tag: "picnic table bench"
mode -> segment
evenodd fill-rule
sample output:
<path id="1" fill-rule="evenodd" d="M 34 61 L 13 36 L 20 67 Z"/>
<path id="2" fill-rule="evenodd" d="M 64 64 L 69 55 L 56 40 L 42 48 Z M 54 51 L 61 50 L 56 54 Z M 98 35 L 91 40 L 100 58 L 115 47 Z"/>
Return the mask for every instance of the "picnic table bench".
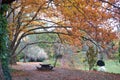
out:
<path id="1" fill-rule="evenodd" d="M 53 68 L 54 67 L 50 64 L 40 64 L 40 66 L 37 66 L 37 70 L 52 70 Z"/>

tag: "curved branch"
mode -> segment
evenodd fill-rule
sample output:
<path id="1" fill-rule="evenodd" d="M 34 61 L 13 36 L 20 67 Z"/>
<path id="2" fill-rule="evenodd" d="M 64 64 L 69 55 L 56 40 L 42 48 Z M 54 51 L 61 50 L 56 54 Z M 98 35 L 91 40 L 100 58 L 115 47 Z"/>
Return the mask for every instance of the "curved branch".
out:
<path id="1" fill-rule="evenodd" d="M 47 43 L 51 44 L 56 43 L 61 43 L 59 42 L 50 42 L 42 41 L 38 41 L 40 42 L 29 43 L 24 46 L 19 52 L 13 55 L 12 56 L 12 57 L 16 56 L 22 52 L 27 46 L 36 44 L 41 43 Z"/>
<path id="2" fill-rule="evenodd" d="M 43 5 L 45 5 L 46 2 L 45 2 L 41 5 L 40 5 L 34 16 L 32 18 L 25 26 L 27 26 L 34 20 L 41 9 L 42 9 Z M 23 28 L 24 28 L 24 27 L 23 26 Z"/>
<path id="3" fill-rule="evenodd" d="M 31 33 L 28 33 L 23 35 L 23 37 L 30 35 L 37 34 L 42 34 L 47 33 L 58 34 L 69 35 L 69 33 L 57 32 L 35 32 Z"/>
<path id="4" fill-rule="evenodd" d="M 44 29 L 57 28 L 63 28 L 67 29 L 68 28 L 72 28 L 69 26 L 51 26 L 45 27 L 41 25 L 34 25 L 37 26 L 42 26 L 40 27 L 30 29 L 25 32 L 26 33 L 39 29 Z"/>
<path id="5" fill-rule="evenodd" d="M 7 18 L 10 16 L 13 11 L 21 6 L 21 5 L 18 6 L 14 8 L 10 8 L 13 9 L 8 13 Z"/>

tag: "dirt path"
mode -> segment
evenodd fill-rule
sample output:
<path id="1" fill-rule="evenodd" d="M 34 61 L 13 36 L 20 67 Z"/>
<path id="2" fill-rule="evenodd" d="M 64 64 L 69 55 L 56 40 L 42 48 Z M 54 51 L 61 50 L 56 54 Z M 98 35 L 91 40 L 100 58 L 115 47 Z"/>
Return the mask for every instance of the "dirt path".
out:
<path id="1" fill-rule="evenodd" d="M 40 63 L 18 63 L 18 65 L 14 66 L 16 65 L 12 66 L 12 67 L 19 70 L 23 70 L 24 72 L 24 74 L 19 75 L 13 75 L 13 80 L 120 80 L 120 74 L 111 74 L 102 72 L 86 71 L 76 70 L 72 70 L 60 68 L 54 68 L 54 70 L 52 71 L 40 71 L 36 70 L 36 66 L 40 65 L 38 64 Z M 18 74 L 18 73 L 20 74 L 20 72 L 15 73 Z"/>
<path id="2" fill-rule="evenodd" d="M 29 62 L 25 63 L 21 62 L 17 62 L 17 65 L 12 65 L 11 67 L 15 69 L 20 70 L 28 71 L 35 70 L 37 65 L 38 67 L 40 63 L 41 62 Z"/>

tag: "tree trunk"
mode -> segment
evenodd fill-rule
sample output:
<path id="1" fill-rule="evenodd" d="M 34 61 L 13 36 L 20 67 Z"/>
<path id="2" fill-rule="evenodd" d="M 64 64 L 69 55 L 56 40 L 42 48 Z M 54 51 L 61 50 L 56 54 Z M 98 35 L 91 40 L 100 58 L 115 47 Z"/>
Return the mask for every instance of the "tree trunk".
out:
<path id="1" fill-rule="evenodd" d="M 2 68 L 1 61 L 0 62 L 0 80 L 5 80 Z"/>
<path id="2" fill-rule="evenodd" d="M 8 34 L 7 31 L 8 33 L 7 28 L 7 18 L 4 16 L 6 16 L 5 13 L 6 13 L 8 9 L 8 5 L 3 3 L 6 1 L 9 1 L 7 0 L 1 0 L 3 1 L 1 5 L 0 3 L 0 80 L 12 80 L 8 65 L 9 65 L 8 60 L 9 62 L 9 58 L 8 54 L 9 56 L 8 49 Z"/>
<path id="3" fill-rule="evenodd" d="M 26 62 L 26 55 L 24 55 L 24 62 Z"/>
<path id="4" fill-rule="evenodd" d="M 58 58 L 55 58 L 55 61 L 53 66 L 56 67 L 57 62 Z"/>
<path id="5" fill-rule="evenodd" d="M 17 57 L 15 56 L 16 57 L 12 57 L 10 60 L 10 64 L 12 64 L 16 65 L 17 63 Z"/>

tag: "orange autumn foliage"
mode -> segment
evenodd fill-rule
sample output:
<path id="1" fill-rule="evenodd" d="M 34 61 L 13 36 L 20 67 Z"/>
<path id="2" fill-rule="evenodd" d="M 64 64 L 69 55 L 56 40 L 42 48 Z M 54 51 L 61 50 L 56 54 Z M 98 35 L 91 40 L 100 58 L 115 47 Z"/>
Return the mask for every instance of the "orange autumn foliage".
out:
<path id="1" fill-rule="evenodd" d="M 108 28 L 112 28 L 111 27 L 108 23 L 106 27 L 106 25 L 107 21 L 109 23 L 108 19 L 112 18 L 112 13 L 106 10 L 104 7 L 112 7 L 109 5 L 105 5 L 101 2 L 98 0 L 68 0 L 60 1 L 62 0 L 55 0 L 55 5 L 56 5 L 58 10 L 62 12 L 60 13 L 65 17 L 62 19 L 67 21 L 65 25 L 73 27 L 69 31 L 71 34 L 72 32 L 72 38 L 71 36 L 61 35 L 65 41 L 66 43 L 66 39 L 67 40 L 72 43 L 76 41 L 77 43 L 78 44 L 81 41 L 81 35 L 82 36 L 90 36 L 91 38 L 97 42 L 101 42 L 103 46 L 104 45 L 106 45 L 103 43 L 111 42 L 113 40 L 117 38 L 115 32 L 113 32 L 113 29 L 115 28 L 110 29 Z M 116 1 L 114 0 L 110 1 L 113 3 Z M 78 39 L 79 40 L 80 40 L 79 42 L 78 42 Z M 70 41 L 71 40 L 73 41 Z"/>
<path id="2" fill-rule="evenodd" d="M 11 41 L 15 41 L 15 40 L 19 42 L 21 38 L 19 38 L 19 36 L 23 37 L 28 35 L 36 33 L 35 30 L 39 29 L 43 29 L 44 31 L 44 28 L 49 27 L 49 25 L 45 25 L 51 23 L 52 23 L 52 26 L 50 24 L 50 30 L 52 27 L 53 26 L 62 26 L 58 28 L 54 27 L 55 29 L 54 32 L 61 33 L 61 32 L 69 35 L 65 35 L 61 34 L 60 37 L 62 41 L 71 44 L 81 46 L 81 44 L 82 36 L 89 37 L 97 42 L 102 42 L 102 44 L 109 42 L 116 38 L 117 38 L 115 32 L 114 33 L 112 29 L 108 29 L 112 27 L 108 24 L 106 23 L 109 23 L 108 19 L 112 18 L 112 12 L 110 12 L 105 8 L 112 8 L 112 5 L 105 4 L 99 0 L 21 0 L 17 2 L 14 2 L 12 5 L 13 10 L 14 8 L 14 12 L 16 12 L 13 17 L 13 21 L 9 23 L 9 29 Z M 117 0 L 107 0 L 109 1 L 112 3 L 113 3 Z M 13 36 L 16 34 L 18 35 L 17 39 Z M 70 28 L 65 27 L 67 26 L 70 26 Z M 22 36 L 20 35 L 18 34 L 22 34 Z M 15 44 L 14 44 L 15 46 L 17 45 Z M 41 33 L 43 32 L 38 32 Z M 20 23 L 22 24 L 19 24 Z"/>

